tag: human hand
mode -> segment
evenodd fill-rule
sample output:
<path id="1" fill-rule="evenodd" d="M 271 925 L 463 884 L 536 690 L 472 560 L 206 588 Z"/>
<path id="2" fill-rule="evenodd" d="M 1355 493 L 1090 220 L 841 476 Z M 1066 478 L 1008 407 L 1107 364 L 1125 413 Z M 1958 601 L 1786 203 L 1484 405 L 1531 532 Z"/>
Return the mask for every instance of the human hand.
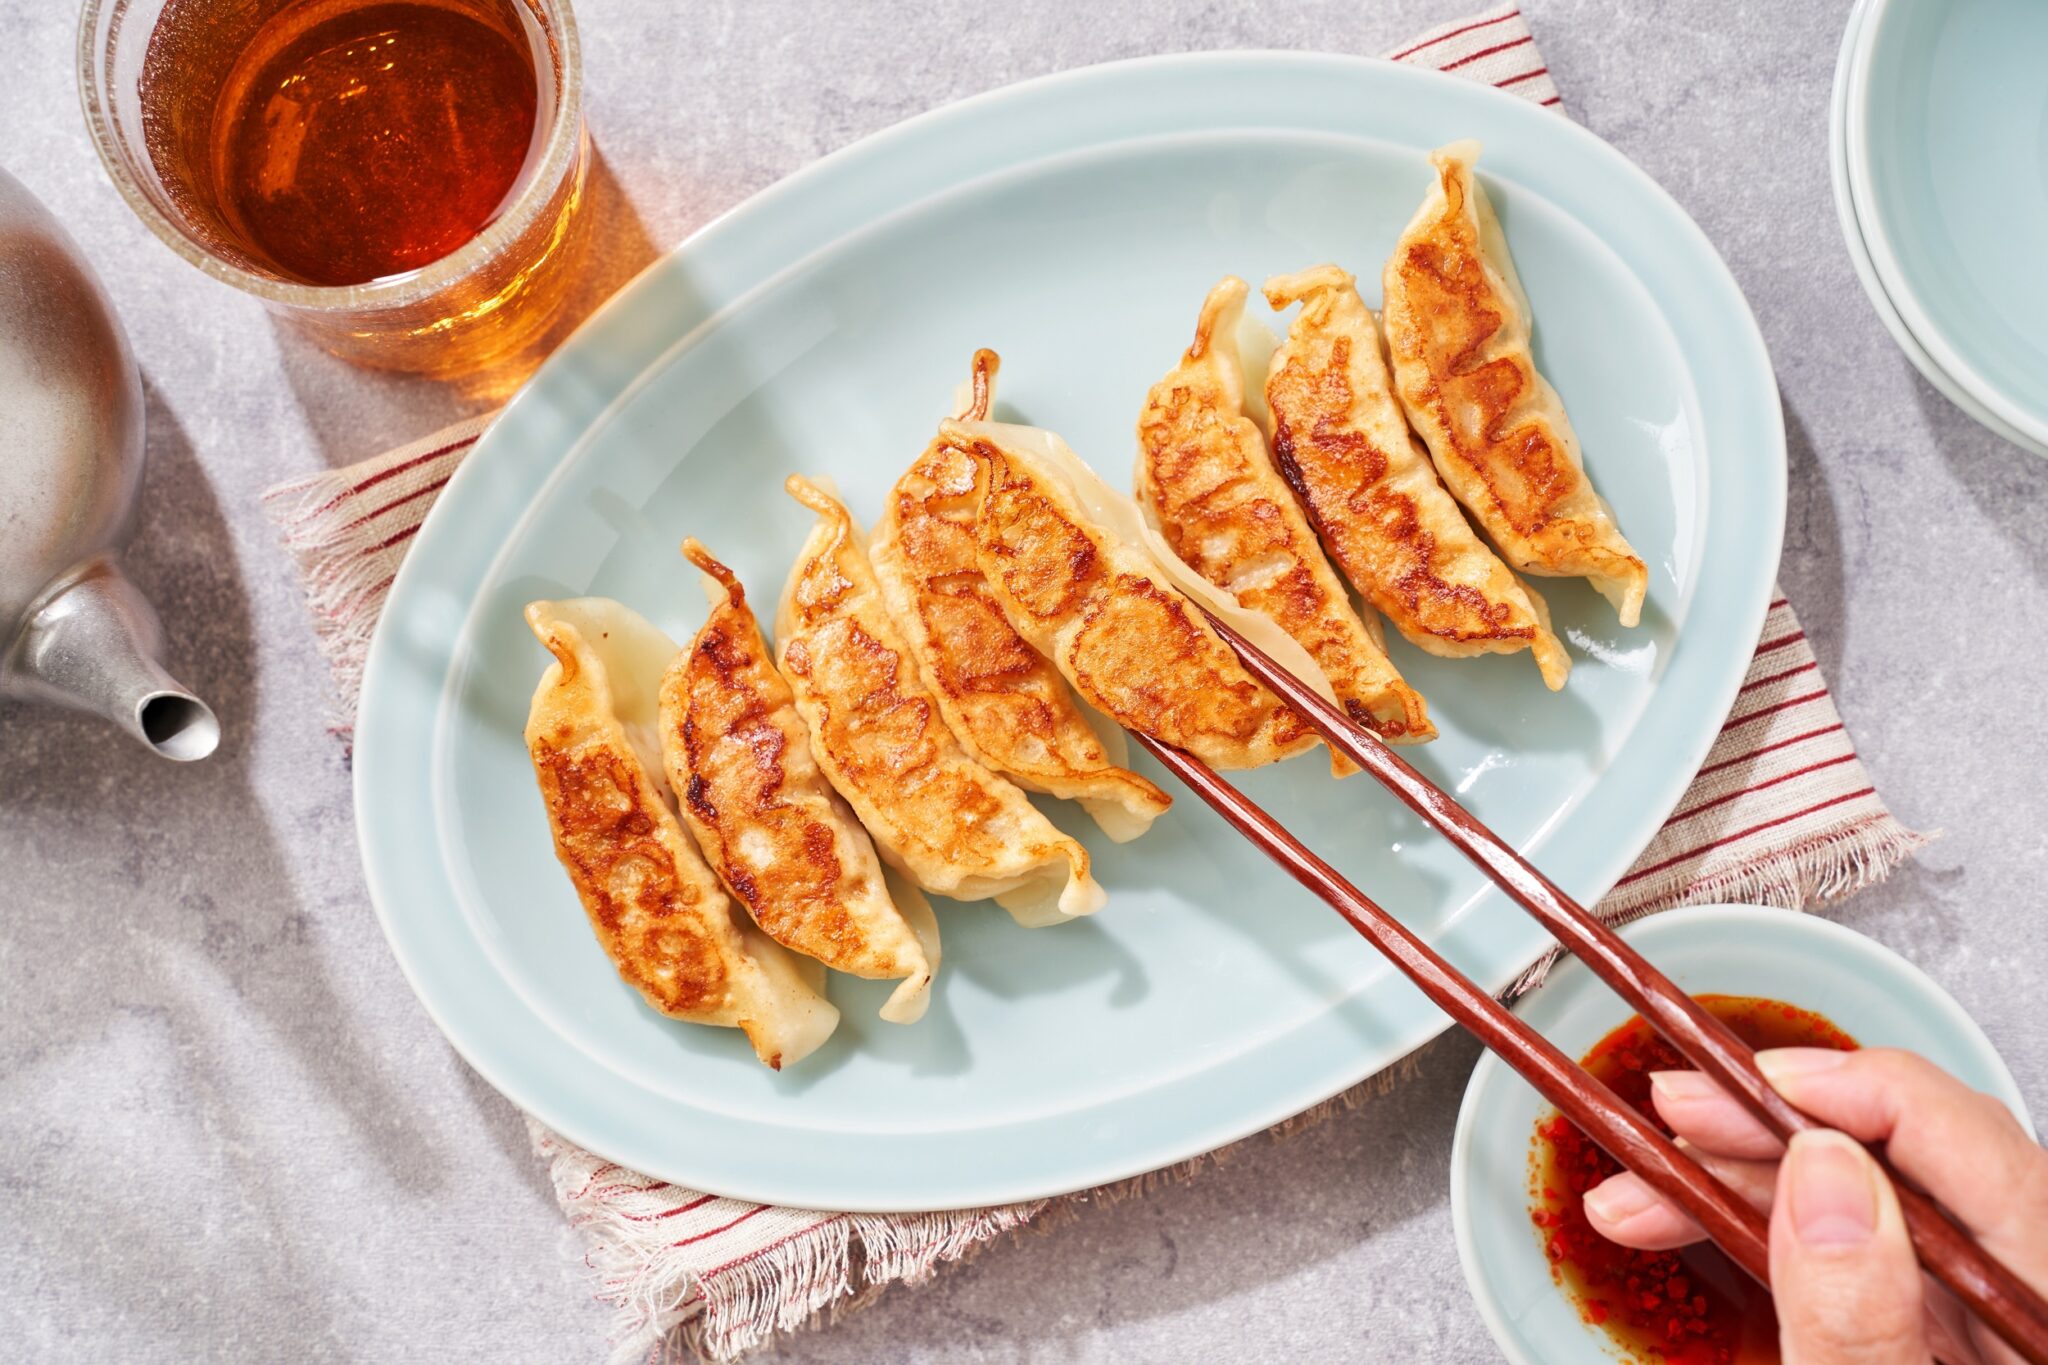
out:
<path id="1" fill-rule="evenodd" d="M 1764 1075 L 1792 1104 L 1832 1129 L 1799 1134 L 1787 1149 L 1739 1104 L 1700 1072 L 1654 1073 L 1653 1100 L 1659 1113 L 1708 1169 L 1760 1208 L 1770 1208 L 1770 1268 L 1786 1365 L 1920 1365 L 1934 1356 L 1963 1365 L 2005 1365 L 2019 1358 L 1917 1268 L 1894 1191 L 1880 1168 L 1855 1140 L 1882 1144 L 1893 1167 L 1944 1205 L 1984 1248 L 2034 1288 L 2048 1292 L 2048 1158 L 2001 1102 L 1975 1091 L 1915 1054 L 1883 1048 L 1848 1052 L 1789 1047 L 1756 1054 Z M 1587 1192 L 1584 1208 L 1594 1229 L 1632 1248 L 1667 1249 L 1702 1239 L 1702 1229 L 1626 1171 Z"/>

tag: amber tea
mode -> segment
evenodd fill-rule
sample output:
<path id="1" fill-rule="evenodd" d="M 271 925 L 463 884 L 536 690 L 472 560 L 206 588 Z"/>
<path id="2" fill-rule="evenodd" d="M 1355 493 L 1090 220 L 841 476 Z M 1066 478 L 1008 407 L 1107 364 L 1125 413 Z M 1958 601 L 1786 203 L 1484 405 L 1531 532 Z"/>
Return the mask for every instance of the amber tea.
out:
<path id="1" fill-rule="evenodd" d="M 496 216 L 529 156 L 536 121 L 537 73 L 525 36 L 478 15 L 427 3 L 372 3 L 325 16 L 289 9 L 264 26 L 240 56 L 216 104 L 212 128 L 213 182 L 223 220 L 250 250 L 292 276 L 316 284 L 353 285 L 420 268 L 464 245 Z"/>
<path id="2" fill-rule="evenodd" d="M 375 365 L 440 372 L 476 369 L 534 341 L 558 311 L 583 234 L 576 230 L 585 169 L 573 24 L 561 0 L 98 0 L 86 20 L 108 36 L 98 71 L 88 43 L 87 104 L 118 185 L 139 141 L 148 166 L 122 189 L 173 245 L 278 306 L 337 352 Z M 120 127 L 124 109 L 140 107 L 131 127 Z"/>

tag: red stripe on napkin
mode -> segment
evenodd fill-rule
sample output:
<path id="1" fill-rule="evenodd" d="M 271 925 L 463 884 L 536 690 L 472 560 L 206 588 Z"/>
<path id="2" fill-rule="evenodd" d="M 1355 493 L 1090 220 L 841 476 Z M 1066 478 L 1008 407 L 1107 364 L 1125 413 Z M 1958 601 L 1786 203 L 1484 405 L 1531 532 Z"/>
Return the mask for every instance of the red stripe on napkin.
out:
<path id="1" fill-rule="evenodd" d="M 1404 61 L 1430 48 L 1454 38 L 1503 23 L 1519 17 L 1519 8 L 1509 8 L 1506 12 L 1463 24 L 1448 31 L 1430 36 L 1408 48 L 1390 55 L 1389 60 Z M 1422 64 L 1433 64 L 1430 58 L 1424 57 Z M 1439 64 L 1438 69 L 1450 69 Z"/>
<path id="2" fill-rule="evenodd" d="M 1498 53 L 1529 45 L 1533 42 L 1533 38 L 1525 36 L 1486 48 L 1445 65 L 1441 69 L 1448 72 L 1458 70 L 1472 63 Z"/>

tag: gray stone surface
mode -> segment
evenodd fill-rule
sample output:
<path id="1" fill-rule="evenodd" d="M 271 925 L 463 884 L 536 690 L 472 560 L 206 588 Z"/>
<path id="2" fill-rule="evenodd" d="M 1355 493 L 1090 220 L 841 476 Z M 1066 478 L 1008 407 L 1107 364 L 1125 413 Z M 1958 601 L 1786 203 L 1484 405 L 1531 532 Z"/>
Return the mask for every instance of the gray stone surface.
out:
<path id="1" fill-rule="evenodd" d="M 176 770 L 82 720 L 0 709 L 0 1354 L 11 1360 L 600 1360 L 602 1327 L 514 1111 L 454 1058 L 408 990 L 376 929 L 356 865 L 345 762 L 323 727 L 322 674 L 288 567 L 255 500 L 280 477 L 367 456 L 481 404 L 444 387 L 354 372 L 277 329 L 256 306 L 178 262 L 122 207 L 88 146 L 73 87 L 73 3 L 0 4 L 0 157 L 69 223 L 125 313 L 147 380 L 153 464 L 134 562 L 176 637 L 175 666 L 220 709 L 229 738 L 210 764 Z M 1847 2 L 1528 0 L 1534 26 L 1571 111 L 1667 185 L 1726 255 L 1758 313 L 1778 368 L 1792 439 L 1792 513 L 1783 574 L 1876 780 L 1904 819 L 1948 834 L 1920 863 L 1839 913 L 1925 965 L 1987 1026 L 2037 1105 L 2048 1096 L 2048 1049 L 2038 990 L 2048 734 L 2034 689 L 2048 653 L 2031 625 L 2048 619 L 2048 466 L 1983 433 L 1912 374 L 1861 295 L 1837 235 L 1825 163 L 1825 97 Z M 1448 1136 L 1473 1047 L 1448 1040 L 1399 1093 L 1293 1140 L 1256 1143 L 1225 1171 L 994 1249 L 925 1288 L 778 1348 L 787 1360 L 1484 1359 L 1492 1352 L 1456 1269 L 1445 1196 Z M 1109 58 L 1223 45 L 1382 51 L 1478 0 L 1349 3 L 1096 0 L 1047 6 L 913 3 L 886 9 L 727 0 L 582 0 L 591 124 L 605 156 L 610 278 L 814 157 L 925 108 L 1023 77 Z"/>

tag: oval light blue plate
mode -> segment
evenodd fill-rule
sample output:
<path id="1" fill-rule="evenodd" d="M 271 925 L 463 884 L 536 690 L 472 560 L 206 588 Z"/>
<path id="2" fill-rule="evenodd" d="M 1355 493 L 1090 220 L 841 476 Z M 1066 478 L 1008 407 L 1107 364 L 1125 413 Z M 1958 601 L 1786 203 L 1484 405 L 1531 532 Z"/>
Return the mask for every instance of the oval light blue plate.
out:
<path id="1" fill-rule="evenodd" d="M 395 583 L 368 665 L 357 735 L 357 815 L 371 892 L 400 963 L 448 1038 L 492 1085 L 566 1137 L 624 1165 L 718 1194 L 824 1209 L 901 1210 L 993 1204 L 1065 1192 L 1166 1165 L 1264 1127 L 1378 1070 L 1445 1028 L 1445 1020 L 1345 927 L 1189 797 L 1136 844 L 1109 846 L 1070 807 L 1051 814 L 1088 841 L 1111 902 L 1091 921 L 1025 932 L 992 905 L 941 905 L 946 960 L 930 1016 L 911 1029 L 876 1021 L 883 988 L 840 978 L 832 989 L 846 1019 L 829 1047 L 782 1075 L 761 1069 L 736 1033 L 677 1024 L 647 1010 L 604 960 L 553 854 L 519 733 L 544 657 L 519 618 L 529 598 L 617 595 L 686 641 L 702 618 L 700 590 L 675 549 L 685 533 L 703 537 L 770 609 L 810 518 L 779 491 L 791 469 L 831 474 L 863 519 L 929 437 L 977 345 L 1002 352 L 1005 416 L 1049 426 L 1125 487 L 1139 403 L 1187 342 L 1204 290 L 1227 271 L 1253 280 L 1333 258 L 1371 282 L 1428 183 L 1425 148 L 1474 135 L 1536 312 L 1538 360 L 1568 402 L 1596 478 L 1653 573 L 1643 627 L 1626 633 L 1582 583 L 1544 586 L 1580 659 L 1566 692 L 1547 694 L 1526 657 L 1447 663 L 1394 647 L 1444 733 L 1415 760 L 1589 904 L 1618 878 L 1682 793 L 1728 711 L 1767 610 L 1785 512 L 1785 452 L 1775 383 L 1753 319 L 1719 258 L 1677 205 L 1614 150 L 1557 115 L 1456 79 L 1360 59 L 1290 54 L 1168 57 L 1088 69 L 1005 90 L 916 119 L 826 159 L 714 223 L 643 274 L 546 365 L 467 460 L 433 509 Z M 1334 784 L 1320 755 L 1246 776 L 1250 793 L 1482 982 L 1501 987 L 1544 946 L 1541 933 L 1365 778 Z"/>
<path id="2" fill-rule="evenodd" d="M 2048 7 L 2037 0 L 1875 0 L 1855 41 L 1846 111 L 1849 174 L 1863 233 L 1885 291 L 1935 363 L 2037 452 L 2048 443 L 2048 274 L 2038 256 L 2048 237 L 2048 82 L 2041 75 L 2048 49 Z"/>
<path id="3" fill-rule="evenodd" d="M 1667 912 L 1628 927 L 1622 935 L 1688 992 L 1761 996 L 1819 1011 L 1866 1047 L 1899 1047 L 1927 1056 L 1970 1085 L 2002 1100 L 2031 1131 L 2026 1107 L 2013 1078 L 1982 1031 L 1953 998 L 1903 957 L 1852 930 L 1818 917 L 1753 906 L 1701 906 Z M 1534 1126 L 1551 1107 L 1492 1054 L 1481 1057 L 1465 1093 L 1453 1141 L 1450 1194 L 1461 1264 L 1482 1316 L 1507 1359 L 1517 1365 L 1610 1365 L 1617 1357 L 1607 1333 L 1588 1325 L 1553 1281 L 1541 1239 L 1528 1220 L 1528 1163 Z M 1571 1056 L 1580 1056 L 1631 1015 L 1627 1008 L 1578 961 L 1567 959 L 1544 986 L 1519 1005 L 1515 1013 Z"/>

